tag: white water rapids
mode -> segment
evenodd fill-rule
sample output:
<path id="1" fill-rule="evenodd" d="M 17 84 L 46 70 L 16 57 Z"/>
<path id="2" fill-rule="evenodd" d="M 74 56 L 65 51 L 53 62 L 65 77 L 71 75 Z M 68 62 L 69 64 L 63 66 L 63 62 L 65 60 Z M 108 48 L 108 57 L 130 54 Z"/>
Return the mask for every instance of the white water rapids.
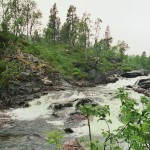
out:
<path id="1" fill-rule="evenodd" d="M 38 118 L 45 118 L 45 123 L 51 123 L 55 125 L 61 126 L 63 129 L 64 121 L 65 120 L 53 121 L 46 119 L 51 115 L 52 111 L 51 109 L 48 109 L 51 103 L 55 102 L 60 103 L 58 102 L 70 101 L 79 98 L 88 98 L 94 100 L 100 104 L 101 105 L 109 105 L 110 107 L 110 114 L 111 114 L 108 118 L 112 120 L 112 124 L 110 124 L 110 130 L 112 131 L 116 129 L 122 124 L 119 120 L 120 101 L 114 97 L 118 87 L 125 87 L 128 85 L 134 85 L 138 79 L 146 78 L 150 77 L 149 76 L 147 77 L 140 77 L 132 78 L 128 79 L 124 78 L 119 79 L 116 83 L 112 83 L 105 85 L 101 85 L 96 87 L 90 88 L 76 89 L 72 89 L 64 91 L 53 91 L 51 92 L 47 95 L 41 97 L 41 98 L 33 100 L 34 101 L 29 102 L 30 106 L 31 107 L 25 108 L 12 109 L 6 113 L 11 116 L 12 116 L 13 119 L 18 120 L 27 120 L 25 121 L 35 120 Z M 101 133 L 101 129 L 108 130 L 106 123 L 102 121 L 97 122 L 97 118 L 95 118 L 91 121 L 91 125 L 92 133 L 96 135 Z M 75 136 L 79 136 L 88 134 L 88 128 L 87 123 L 86 121 L 82 121 L 77 128 L 73 128 Z M 132 98 L 139 100 L 142 95 L 138 93 L 131 90 L 127 90 L 127 91 Z M 68 108 L 66 111 L 65 115 L 69 114 L 70 109 Z"/>

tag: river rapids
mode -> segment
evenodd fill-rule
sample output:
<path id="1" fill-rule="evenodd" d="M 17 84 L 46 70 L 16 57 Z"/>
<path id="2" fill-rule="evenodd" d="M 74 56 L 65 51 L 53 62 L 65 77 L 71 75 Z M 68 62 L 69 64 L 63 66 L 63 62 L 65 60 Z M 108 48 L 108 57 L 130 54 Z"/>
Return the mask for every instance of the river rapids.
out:
<path id="1" fill-rule="evenodd" d="M 70 128 L 75 132 L 71 134 L 66 134 L 65 137 L 67 139 L 69 138 L 80 137 L 88 134 L 88 128 L 86 120 L 76 123 L 68 122 L 66 124 L 66 119 L 70 113 L 74 111 L 74 106 L 68 107 L 61 112 L 58 117 L 52 115 L 54 111 L 48 107 L 52 104 L 56 102 L 58 103 L 74 101 L 75 99 L 86 98 L 93 100 L 100 105 L 110 105 L 110 111 L 111 115 L 108 118 L 112 120 L 112 124 L 110 126 L 110 130 L 112 131 L 118 128 L 122 124 L 119 119 L 120 102 L 115 96 L 115 92 L 116 94 L 118 88 L 122 87 L 126 87 L 127 85 L 131 85 L 131 86 L 135 85 L 136 81 L 143 78 L 149 78 L 147 77 L 139 77 L 127 79 L 125 78 L 120 78 L 117 82 L 90 88 L 74 88 L 72 87 L 68 88 L 64 91 L 51 91 L 46 95 L 34 100 L 29 102 L 30 107 L 25 108 L 9 109 L 11 110 L 0 111 L 0 119 L 3 123 L 0 127 L 0 150 L 47 150 L 54 149 L 47 143 L 47 133 L 55 128 L 59 129 Z M 108 130 L 105 122 L 101 121 L 97 122 L 97 118 L 93 118 L 93 120 L 91 120 L 91 124 L 92 134 L 96 136 L 101 135 L 101 129 Z M 135 92 L 131 89 L 125 89 L 129 94 L 129 96 L 135 99 L 139 100 L 142 94 Z"/>

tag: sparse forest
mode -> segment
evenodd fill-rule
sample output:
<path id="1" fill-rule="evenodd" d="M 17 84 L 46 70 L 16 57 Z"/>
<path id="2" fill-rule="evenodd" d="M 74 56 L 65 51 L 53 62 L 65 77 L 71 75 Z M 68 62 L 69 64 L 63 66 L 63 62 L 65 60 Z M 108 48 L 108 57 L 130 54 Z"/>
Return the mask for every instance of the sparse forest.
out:
<path id="1" fill-rule="evenodd" d="M 146 56 L 144 52 L 139 56 L 131 56 L 125 55 L 125 51 L 129 48 L 128 44 L 123 41 L 118 41 L 117 45 L 112 46 L 113 37 L 111 35 L 109 26 L 106 27 L 105 35 L 103 39 L 100 39 L 99 36 L 101 29 L 102 20 L 99 18 L 94 21 L 96 22 L 90 20 L 90 14 L 84 13 L 81 19 L 76 15 L 76 6 L 71 5 L 66 13 L 66 20 L 62 25 L 60 16 L 58 11 L 56 2 L 50 10 L 49 19 L 47 26 L 42 31 L 41 24 L 42 24 L 40 20 L 43 14 L 37 9 L 37 5 L 35 1 L 29 0 L 22 1 L 12 0 L 0 0 L 1 13 L 0 24 L 1 24 L 0 33 L 1 43 L 0 48 L 1 64 L 1 78 L 3 78 L 2 74 L 5 70 L 5 66 L 8 62 L 3 60 L 3 58 L 16 53 L 19 51 L 30 53 L 39 57 L 43 59 L 53 65 L 54 69 L 66 76 L 73 78 L 79 79 L 83 79 L 88 77 L 87 72 L 88 67 L 90 61 L 95 61 L 96 65 L 96 69 L 101 71 L 104 75 L 110 71 L 115 70 L 129 71 L 135 69 L 143 68 L 149 70 L 150 57 Z"/>

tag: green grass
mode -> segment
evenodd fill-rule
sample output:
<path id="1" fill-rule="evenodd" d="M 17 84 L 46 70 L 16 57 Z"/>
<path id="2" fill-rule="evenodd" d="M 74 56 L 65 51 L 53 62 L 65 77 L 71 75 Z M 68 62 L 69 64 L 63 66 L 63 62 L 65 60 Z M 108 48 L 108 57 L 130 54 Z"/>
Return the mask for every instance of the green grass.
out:
<path id="1" fill-rule="evenodd" d="M 87 74 L 84 72 L 85 71 L 79 68 L 76 68 L 75 65 L 77 63 L 86 63 L 84 55 L 84 51 L 83 50 L 77 51 L 78 50 L 70 51 L 67 48 L 66 50 L 66 45 L 47 46 L 37 44 L 35 45 L 30 45 L 26 47 L 25 52 L 30 53 L 37 56 L 42 59 L 46 61 L 52 65 L 54 69 L 62 74 L 72 78 L 78 78 L 76 79 L 85 78 L 87 77 Z"/>

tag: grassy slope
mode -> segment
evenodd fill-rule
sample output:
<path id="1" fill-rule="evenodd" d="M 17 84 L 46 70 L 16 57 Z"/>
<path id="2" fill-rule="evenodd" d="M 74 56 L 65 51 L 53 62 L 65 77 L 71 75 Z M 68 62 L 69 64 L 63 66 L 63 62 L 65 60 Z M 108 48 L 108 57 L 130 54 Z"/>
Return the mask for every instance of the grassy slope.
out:
<path id="1" fill-rule="evenodd" d="M 75 67 L 75 64 L 79 63 L 81 64 L 85 64 L 85 67 L 87 62 L 85 59 L 84 52 L 85 51 L 81 50 L 80 51 L 76 50 L 70 51 L 65 48 L 67 46 L 63 45 L 49 46 L 49 47 L 36 44 L 38 45 L 28 45 L 30 46 L 26 47 L 25 52 L 30 53 L 37 56 L 45 61 L 46 61 L 52 65 L 54 70 L 52 71 L 57 71 L 64 75 L 69 77 L 72 78 L 85 78 L 87 75 L 83 70 Z"/>

